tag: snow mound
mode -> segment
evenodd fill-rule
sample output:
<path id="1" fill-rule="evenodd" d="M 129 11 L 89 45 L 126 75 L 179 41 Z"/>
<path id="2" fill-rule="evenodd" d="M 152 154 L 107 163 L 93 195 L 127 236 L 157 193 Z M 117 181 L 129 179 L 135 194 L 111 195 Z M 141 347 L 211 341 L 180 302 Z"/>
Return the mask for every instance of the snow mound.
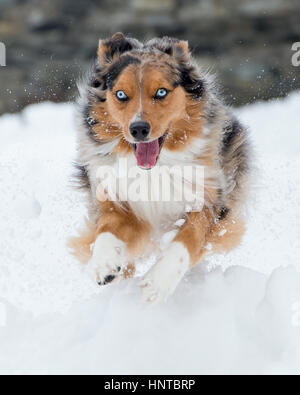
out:
<path id="1" fill-rule="evenodd" d="M 72 190 L 70 176 L 76 152 L 74 108 L 71 104 L 43 104 L 31 106 L 18 115 L 6 115 L 0 118 L 1 141 L 0 152 L 0 349 L 0 373 L 17 373 L 177 374 L 232 373 L 300 373 L 300 214 L 299 210 L 300 188 L 300 140 L 298 122 L 300 95 L 296 93 L 284 100 L 252 105 L 237 111 L 238 115 L 250 129 L 257 153 L 257 174 L 253 196 L 250 202 L 248 230 L 241 246 L 230 254 L 213 256 L 190 273 L 169 303 L 154 308 L 141 304 L 137 279 L 99 289 L 85 276 L 76 261 L 67 253 L 66 240 L 80 224 L 86 211 L 84 194 Z"/>

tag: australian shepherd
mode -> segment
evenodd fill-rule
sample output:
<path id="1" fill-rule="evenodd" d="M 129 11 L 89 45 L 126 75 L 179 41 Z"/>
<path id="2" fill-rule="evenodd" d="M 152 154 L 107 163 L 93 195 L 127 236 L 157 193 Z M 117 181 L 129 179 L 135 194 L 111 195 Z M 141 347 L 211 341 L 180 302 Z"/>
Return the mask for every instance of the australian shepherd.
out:
<path id="1" fill-rule="evenodd" d="M 79 143 L 78 174 L 83 187 L 87 188 L 89 199 L 89 217 L 79 235 L 70 242 L 76 255 L 99 285 L 105 285 L 119 279 L 134 276 L 136 264 L 141 259 L 156 253 L 156 262 L 144 276 L 141 283 L 144 300 L 156 303 L 166 300 L 174 291 L 186 273 L 209 253 L 229 251 L 238 245 L 244 232 L 243 208 L 250 178 L 250 146 L 246 130 L 219 97 L 212 79 L 193 61 L 187 42 L 166 37 L 152 40 L 144 43 L 117 32 L 112 38 L 100 41 L 96 61 L 88 76 L 80 86 L 78 139 Z M 143 185 L 152 189 L 150 180 L 157 177 L 156 169 L 167 166 L 182 169 L 188 166 L 198 166 L 205 169 L 201 181 L 190 180 L 186 184 L 198 183 L 203 197 L 201 208 L 187 203 L 186 199 L 147 199 L 141 200 L 124 193 L 125 184 L 127 189 L 135 180 L 127 180 L 117 193 L 110 190 L 99 175 L 99 169 L 110 168 L 114 171 L 110 182 L 121 180 L 120 173 L 125 162 L 129 169 L 139 169 L 138 179 L 148 178 Z M 178 184 L 178 179 L 170 177 L 171 183 Z"/>

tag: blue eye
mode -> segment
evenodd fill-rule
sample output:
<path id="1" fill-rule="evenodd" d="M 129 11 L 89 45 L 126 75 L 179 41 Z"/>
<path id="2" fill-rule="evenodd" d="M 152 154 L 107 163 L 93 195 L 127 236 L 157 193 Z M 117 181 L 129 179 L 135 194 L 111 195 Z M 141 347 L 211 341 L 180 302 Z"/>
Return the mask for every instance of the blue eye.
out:
<path id="1" fill-rule="evenodd" d="M 164 88 L 160 88 L 160 90 L 159 88 L 155 95 L 155 99 L 164 99 L 168 94 L 168 90 Z"/>
<path id="2" fill-rule="evenodd" d="M 118 100 L 122 101 L 126 101 L 128 100 L 128 96 L 126 95 L 124 91 L 120 90 L 116 92 L 116 96 L 118 99 Z"/>

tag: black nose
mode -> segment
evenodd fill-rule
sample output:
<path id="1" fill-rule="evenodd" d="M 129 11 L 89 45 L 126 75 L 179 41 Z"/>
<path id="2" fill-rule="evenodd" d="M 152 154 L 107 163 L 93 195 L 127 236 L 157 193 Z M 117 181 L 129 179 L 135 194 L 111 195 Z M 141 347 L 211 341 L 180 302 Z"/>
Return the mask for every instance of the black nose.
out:
<path id="1" fill-rule="evenodd" d="M 150 125 L 148 122 L 138 121 L 140 122 L 135 122 L 131 124 L 130 128 L 130 132 L 133 137 L 138 141 L 142 141 L 146 140 L 149 135 L 150 131 Z"/>

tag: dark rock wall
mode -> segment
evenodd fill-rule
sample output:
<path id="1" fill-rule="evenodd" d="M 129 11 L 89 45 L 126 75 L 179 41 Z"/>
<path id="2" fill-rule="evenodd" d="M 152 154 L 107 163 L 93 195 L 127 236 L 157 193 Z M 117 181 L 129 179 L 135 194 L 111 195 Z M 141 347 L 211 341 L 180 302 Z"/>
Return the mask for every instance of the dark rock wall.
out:
<path id="1" fill-rule="evenodd" d="M 0 113 L 18 111 L 27 104 L 47 100 L 60 101 L 73 100 L 76 95 L 76 80 L 95 55 L 98 39 L 120 30 L 143 40 L 158 35 L 170 35 L 189 40 L 194 53 L 205 68 L 217 73 L 228 102 L 234 105 L 239 105 L 261 99 L 266 99 L 285 95 L 289 92 L 300 88 L 300 69 L 292 66 L 292 44 L 300 40 L 300 0 L 294 0 L 41 0 L 0 0 L 0 40 L 7 46 L 7 67 L 0 67 Z"/>

